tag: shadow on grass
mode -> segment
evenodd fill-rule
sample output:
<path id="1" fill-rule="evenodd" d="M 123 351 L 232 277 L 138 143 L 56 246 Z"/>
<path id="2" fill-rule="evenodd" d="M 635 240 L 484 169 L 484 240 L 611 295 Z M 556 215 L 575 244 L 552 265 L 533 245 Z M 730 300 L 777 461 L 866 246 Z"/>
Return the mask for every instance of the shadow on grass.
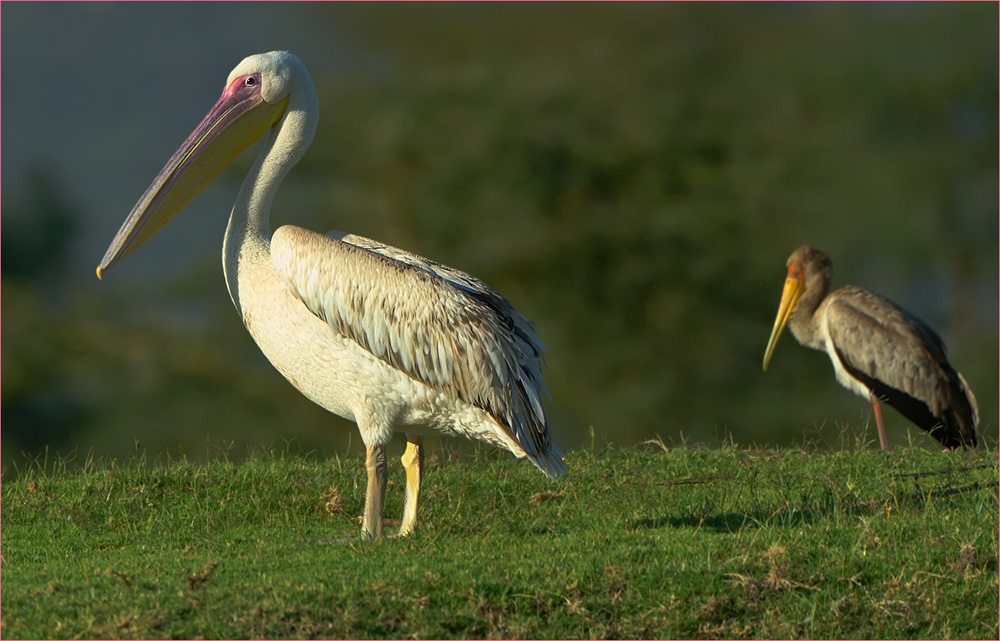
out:
<path id="1" fill-rule="evenodd" d="M 836 516 L 864 516 L 899 508 L 904 506 L 921 510 L 930 500 L 954 494 L 1000 487 L 1000 481 L 990 481 L 933 490 L 918 490 L 901 494 L 891 494 L 886 497 L 860 501 L 847 502 L 830 499 L 811 507 L 804 508 L 786 504 L 772 509 L 720 514 L 703 513 L 686 515 L 635 519 L 630 523 L 632 530 L 653 529 L 665 527 L 707 529 L 719 534 L 734 533 L 742 530 L 763 527 L 793 527 Z"/>

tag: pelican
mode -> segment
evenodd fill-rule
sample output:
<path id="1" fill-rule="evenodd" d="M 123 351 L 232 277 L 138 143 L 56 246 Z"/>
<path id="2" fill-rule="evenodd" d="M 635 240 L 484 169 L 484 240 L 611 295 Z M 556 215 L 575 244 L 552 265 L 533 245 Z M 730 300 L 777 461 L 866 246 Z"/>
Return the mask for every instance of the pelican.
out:
<path id="1" fill-rule="evenodd" d="M 401 459 L 407 477 L 399 536 L 414 533 L 423 464 L 422 437 L 431 434 L 460 435 L 492 444 L 529 460 L 553 480 L 566 471 L 561 450 L 551 440 L 542 398 L 548 394 L 541 372 L 544 347 L 530 322 L 499 294 L 471 275 L 402 250 L 339 231 L 323 235 L 291 225 L 269 230 L 269 213 L 279 184 L 310 146 L 318 121 L 318 99 L 306 68 L 293 54 L 278 51 L 246 57 L 229 75 L 222 96 L 153 181 L 125 220 L 96 271 L 99 277 L 150 238 L 253 141 L 263 136 L 263 146 L 239 191 L 224 238 L 222 263 L 229 294 L 246 328 L 273 366 L 308 399 L 357 425 L 366 447 L 367 488 L 361 530 L 363 539 L 383 538 L 383 506 L 387 479 L 386 446 L 397 429 L 406 435 L 407 444 Z"/>
<path id="2" fill-rule="evenodd" d="M 795 250 L 787 260 L 788 271 L 778 312 L 763 361 L 763 368 L 766 372 L 778 339 L 787 323 L 799 344 L 828 353 L 840 384 L 872 401 L 881 447 L 887 450 L 889 446 L 879 402 L 884 401 L 949 448 L 975 447 L 978 411 L 974 395 L 963 377 L 948 362 L 944 343 L 937 333 L 923 321 L 889 300 L 861 287 L 843 286 L 829 293 L 833 266 L 827 255 L 804 244 Z"/>

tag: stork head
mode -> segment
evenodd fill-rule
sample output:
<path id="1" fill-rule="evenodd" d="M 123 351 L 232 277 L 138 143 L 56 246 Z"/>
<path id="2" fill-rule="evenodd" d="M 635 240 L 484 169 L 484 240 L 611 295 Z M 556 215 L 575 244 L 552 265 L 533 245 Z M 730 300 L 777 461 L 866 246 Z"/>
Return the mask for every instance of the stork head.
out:
<path id="1" fill-rule="evenodd" d="M 832 269 L 830 261 L 826 254 L 807 245 L 803 245 L 795 250 L 786 261 L 787 271 L 782 297 L 771 335 L 766 350 L 763 362 L 763 370 L 766 371 L 773 354 L 776 344 L 800 298 L 808 289 L 822 287 L 822 278 L 828 285 Z"/>

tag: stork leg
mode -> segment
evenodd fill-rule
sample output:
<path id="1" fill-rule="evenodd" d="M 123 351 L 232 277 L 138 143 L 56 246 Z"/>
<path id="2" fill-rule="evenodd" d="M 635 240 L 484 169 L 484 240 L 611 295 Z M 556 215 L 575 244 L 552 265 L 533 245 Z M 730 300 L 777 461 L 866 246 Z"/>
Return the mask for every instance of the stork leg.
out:
<path id="1" fill-rule="evenodd" d="M 368 475 L 368 481 L 364 512 L 363 516 L 361 538 L 366 539 L 377 539 L 382 538 L 382 514 L 387 482 L 387 465 L 385 449 L 383 445 L 367 446 L 366 464 Z"/>
<path id="2" fill-rule="evenodd" d="M 872 393 L 869 394 L 873 407 L 881 448 L 884 450 L 889 450 L 890 446 L 884 424 L 879 399 Z"/>
<path id="3" fill-rule="evenodd" d="M 423 468 L 423 454 L 422 439 L 419 437 L 407 435 L 407 446 L 401 458 L 402 463 L 405 469 L 407 478 L 402 523 L 399 532 L 399 537 L 408 536 L 414 533 L 416 529 L 416 522 L 417 504 Z"/>

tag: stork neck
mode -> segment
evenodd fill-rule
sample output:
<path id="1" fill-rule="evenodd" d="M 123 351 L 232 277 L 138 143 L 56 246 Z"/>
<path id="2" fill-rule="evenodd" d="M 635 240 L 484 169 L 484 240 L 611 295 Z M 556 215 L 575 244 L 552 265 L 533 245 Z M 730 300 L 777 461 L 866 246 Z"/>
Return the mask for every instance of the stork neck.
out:
<path id="1" fill-rule="evenodd" d="M 821 335 L 820 323 L 816 316 L 819 307 L 829 292 L 829 277 L 822 277 L 822 275 L 812 275 L 806 279 L 806 289 L 789 316 L 789 329 L 800 343 L 816 349 L 823 349 L 823 341 Z"/>

